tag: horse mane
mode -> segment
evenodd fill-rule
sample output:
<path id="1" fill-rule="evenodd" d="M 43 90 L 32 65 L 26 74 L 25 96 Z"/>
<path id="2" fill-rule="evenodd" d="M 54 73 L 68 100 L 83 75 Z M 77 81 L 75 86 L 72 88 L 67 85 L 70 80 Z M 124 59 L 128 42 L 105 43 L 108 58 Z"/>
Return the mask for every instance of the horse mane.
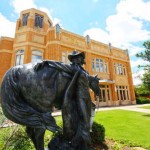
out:
<path id="1" fill-rule="evenodd" d="M 64 62 L 60 62 L 54 61 L 45 60 L 40 62 L 39 62 L 34 65 L 33 70 L 37 72 L 38 71 L 42 69 L 46 66 L 50 68 L 54 68 L 60 71 L 64 71 L 65 72 L 73 75 L 74 73 L 73 68 L 69 65 L 62 63 Z"/>
<path id="2" fill-rule="evenodd" d="M 44 68 L 44 66 L 48 66 L 48 61 L 42 61 L 37 63 L 36 63 L 33 68 L 34 71 L 38 71 Z"/>

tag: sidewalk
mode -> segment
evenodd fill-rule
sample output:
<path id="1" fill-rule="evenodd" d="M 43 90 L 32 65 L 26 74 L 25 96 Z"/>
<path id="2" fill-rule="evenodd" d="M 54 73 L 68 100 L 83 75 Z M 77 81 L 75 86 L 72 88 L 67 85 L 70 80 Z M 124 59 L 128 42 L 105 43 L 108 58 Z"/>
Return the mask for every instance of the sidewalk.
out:
<path id="1" fill-rule="evenodd" d="M 146 109 L 142 108 L 139 107 L 146 106 L 150 106 L 150 104 L 143 104 L 139 105 L 133 105 L 119 106 L 105 107 L 96 108 L 96 111 L 103 111 L 114 110 L 118 109 L 125 110 L 133 111 L 146 113 L 150 114 L 150 109 Z M 60 116 L 61 115 L 61 111 L 56 111 L 51 114 L 54 116 Z"/>
<path id="2" fill-rule="evenodd" d="M 150 106 L 150 104 L 141 104 L 139 105 L 132 105 L 120 106 L 106 107 L 102 107 L 95 110 L 98 111 L 96 110 L 100 111 L 113 110 L 117 109 L 126 110 L 139 112 L 148 113 L 150 114 L 150 109 L 140 108 L 141 107 L 146 106 Z"/>

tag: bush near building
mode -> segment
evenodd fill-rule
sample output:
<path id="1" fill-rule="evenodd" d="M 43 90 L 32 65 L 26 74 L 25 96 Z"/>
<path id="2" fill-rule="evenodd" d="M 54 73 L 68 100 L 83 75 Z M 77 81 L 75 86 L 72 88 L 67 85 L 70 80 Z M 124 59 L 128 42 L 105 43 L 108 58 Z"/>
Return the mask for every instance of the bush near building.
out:
<path id="1" fill-rule="evenodd" d="M 150 90 L 146 88 L 144 84 L 143 84 L 139 86 L 137 86 L 136 85 L 135 90 L 136 100 L 137 104 L 143 104 L 150 103 Z"/>

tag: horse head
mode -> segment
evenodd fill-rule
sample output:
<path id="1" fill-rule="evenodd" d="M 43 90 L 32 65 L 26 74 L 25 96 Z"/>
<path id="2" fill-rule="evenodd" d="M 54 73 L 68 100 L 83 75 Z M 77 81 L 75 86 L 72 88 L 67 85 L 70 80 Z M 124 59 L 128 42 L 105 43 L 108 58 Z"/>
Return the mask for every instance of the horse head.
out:
<path id="1" fill-rule="evenodd" d="M 96 76 L 92 77 L 94 76 L 89 76 L 89 87 L 93 90 L 96 95 L 96 96 L 100 96 L 100 92 L 99 81 L 100 80 L 97 76 L 96 74 Z"/>

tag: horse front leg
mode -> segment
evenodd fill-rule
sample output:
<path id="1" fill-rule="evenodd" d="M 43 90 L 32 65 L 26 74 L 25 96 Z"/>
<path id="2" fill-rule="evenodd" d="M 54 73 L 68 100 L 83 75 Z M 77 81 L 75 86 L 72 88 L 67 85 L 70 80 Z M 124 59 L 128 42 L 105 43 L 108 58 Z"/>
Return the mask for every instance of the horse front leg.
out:
<path id="1" fill-rule="evenodd" d="M 45 129 L 39 128 L 26 127 L 26 131 L 28 135 L 34 144 L 34 145 L 36 149 L 37 150 L 44 150 L 44 139 Z"/>
<path id="2" fill-rule="evenodd" d="M 37 146 L 34 132 L 34 128 L 30 127 L 27 126 L 26 128 L 26 132 L 28 136 L 31 140 L 33 143 L 35 148 L 37 149 Z"/>
<path id="3" fill-rule="evenodd" d="M 39 128 L 35 128 L 35 136 L 37 148 L 37 150 L 44 150 L 44 139 L 45 129 Z"/>

